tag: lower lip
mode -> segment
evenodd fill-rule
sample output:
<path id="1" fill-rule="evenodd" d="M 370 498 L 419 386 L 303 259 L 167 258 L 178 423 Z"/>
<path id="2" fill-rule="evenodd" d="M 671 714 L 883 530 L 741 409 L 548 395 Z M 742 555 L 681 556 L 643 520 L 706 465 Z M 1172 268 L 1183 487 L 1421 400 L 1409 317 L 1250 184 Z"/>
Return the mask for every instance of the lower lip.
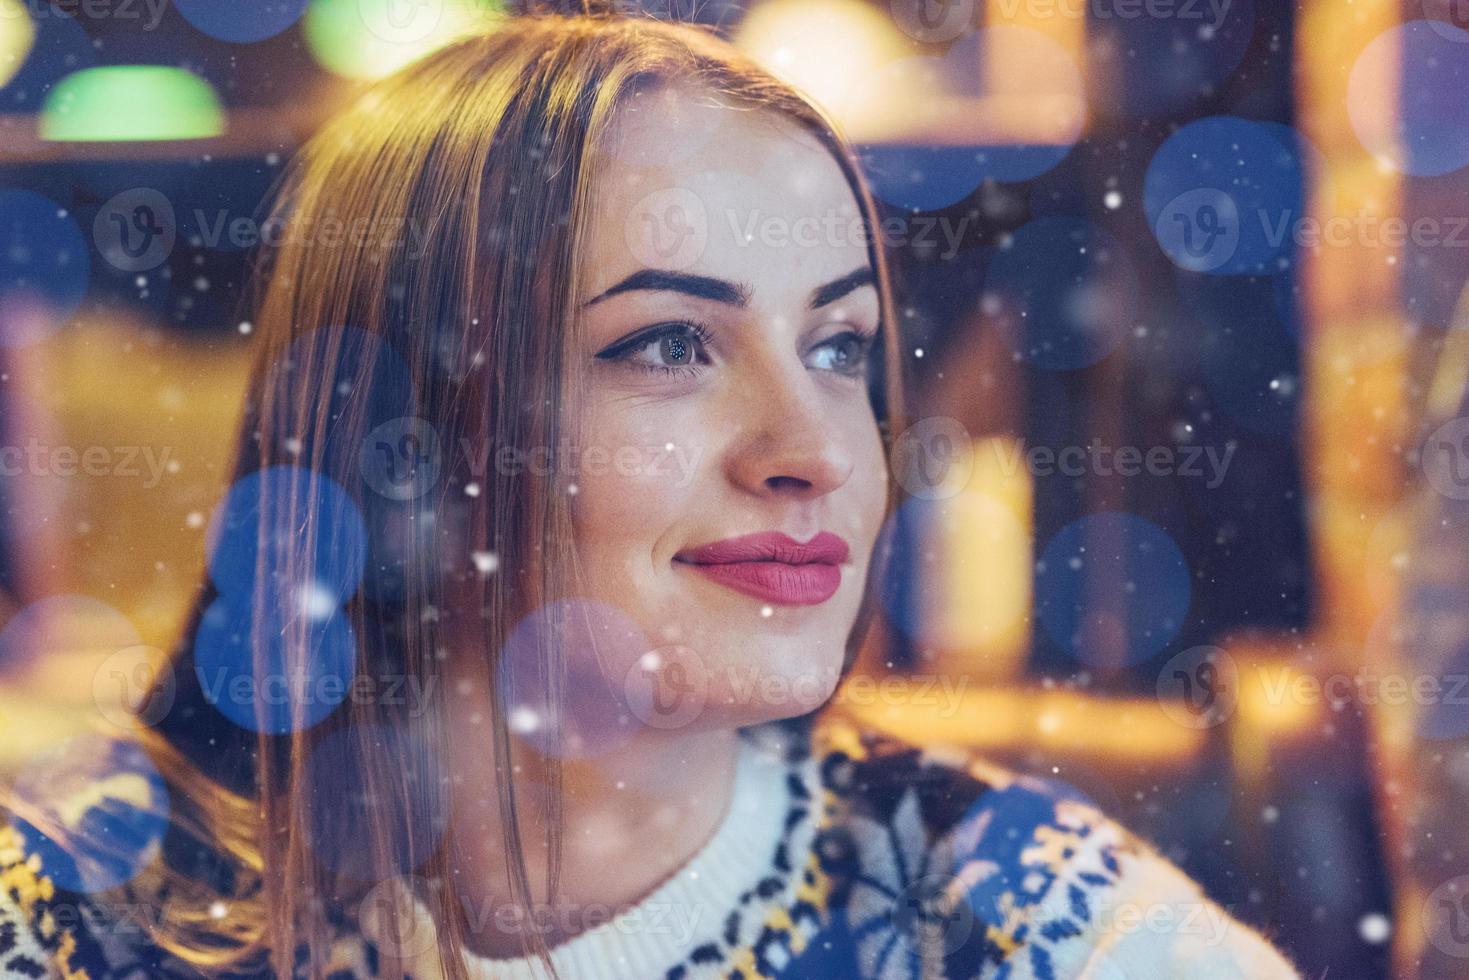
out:
<path id="1" fill-rule="evenodd" d="M 730 589 L 768 602 L 789 605 L 816 605 L 824 602 L 837 592 L 841 579 L 841 570 L 838 565 L 822 563 L 796 564 L 752 561 L 702 564 L 682 563 Z"/>

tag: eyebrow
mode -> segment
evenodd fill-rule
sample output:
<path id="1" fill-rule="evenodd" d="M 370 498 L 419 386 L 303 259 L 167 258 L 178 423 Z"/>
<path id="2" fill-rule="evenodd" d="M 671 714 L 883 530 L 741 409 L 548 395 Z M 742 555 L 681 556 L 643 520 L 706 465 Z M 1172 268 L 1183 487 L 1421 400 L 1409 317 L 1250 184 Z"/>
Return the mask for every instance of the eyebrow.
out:
<path id="1" fill-rule="evenodd" d="M 809 305 L 810 309 L 814 310 L 831 303 L 864 286 L 876 284 L 872 269 L 868 266 L 862 266 L 844 276 L 826 284 L 814 291 Z"/>
<path id="2" fill-rule="evenodd" d="M 716 278 L 654 269 L 644 269 L 628 276 L 586 302 L 585 306 L 593 305 L 618 294 L 634 291 L 669 291 L 742 308 L 748 306 L 751 293 L 750 285 Z M 863 286 L 876 284 L 870 266 L 863 266 L 814 290 L 807 307 L 813 310 L 829 304 Z"/>
<path id="3" fill-rule="evenodd" d="M 750 293 L 748 285 L 710 277 L 653 269 L 643 269 L 625 278 L 588 301 L 585 305 L 590 306 L 616 295 L 632 291 L 665 291 L 676 292 L 729 305 L 743 307 L 748 305 Z"/>

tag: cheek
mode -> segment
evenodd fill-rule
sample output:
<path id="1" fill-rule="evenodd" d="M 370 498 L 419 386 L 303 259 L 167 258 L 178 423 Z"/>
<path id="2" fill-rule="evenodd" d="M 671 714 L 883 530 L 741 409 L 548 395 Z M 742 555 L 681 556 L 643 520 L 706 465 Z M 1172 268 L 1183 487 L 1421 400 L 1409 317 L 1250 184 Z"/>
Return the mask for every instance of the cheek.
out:
<path id="1" fill-rule="evenodd" d="M 686 408 L 663 404 L 624 406 L 602 404 L 589 410 L 587 432 L 575 456 L 577 492 L 571 506 L 579 552 L 601 563 L 616 562 L 619 573 L 631 565 L 655 555 L 666 531 L 686 512 L 695 492 L 695 475 L 704 458 L 706 442 L 697 414 Z M 595 576 L 604 569 L 593 566 L 587 571 Z"/>
<path id="2" fill-rule="evenodd" d="M 885 514 L 888 489 L 888 476 L 886 452 L 874 420 L 869 415 L 858 431 L 853 433 L 852 438 L 855 445 L 853 452 L 854 467 L 851 479 L 852 495 L 861 529 L 866 538 L 869 551 L 877 539 Z"/>

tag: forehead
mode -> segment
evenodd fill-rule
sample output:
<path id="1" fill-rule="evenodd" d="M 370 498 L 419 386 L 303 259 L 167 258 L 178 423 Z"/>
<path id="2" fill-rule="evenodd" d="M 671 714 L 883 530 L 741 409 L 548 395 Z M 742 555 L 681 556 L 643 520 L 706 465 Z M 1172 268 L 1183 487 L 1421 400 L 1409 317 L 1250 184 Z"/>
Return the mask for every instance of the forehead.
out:
<path id="1" fill-rule="evenodd" d="M 580 290 L 588 297 L 642 268 L 660 268 L 747 282 L 756 303 L 788 293 L 801 293 L 867 264 L 868 255 L 856 197 L 832 154 L 808 130 L 770 110 L 722 104 L 702 90 L 664 87 L 644 92 L 620 109 L 596 179 L 588 247 L 590 257 Z"/>

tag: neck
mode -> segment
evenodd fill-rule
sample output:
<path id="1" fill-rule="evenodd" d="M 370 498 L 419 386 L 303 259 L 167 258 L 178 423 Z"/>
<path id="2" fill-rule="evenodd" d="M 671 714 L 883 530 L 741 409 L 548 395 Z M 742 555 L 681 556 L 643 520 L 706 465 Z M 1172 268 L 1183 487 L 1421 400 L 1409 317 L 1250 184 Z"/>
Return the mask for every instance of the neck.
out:
<path id="1" fill-rule="evenodd" d="M 489 703 L 471 706 L 462 702 L 489 700 L 465 696 L 450 718 L 450 769 L 457 777 L 449 824 L 453 887 L 465 916 L 466 946 L 471 953 L 494 958 L 521 956 L 537 934 L 549 946 L 567 940 L 642 899 L 686 864 L 712 836 L 729 808 L 739 748 L 736 730 L 642 732 L 621 747 L 590 759 L 561 761 L 562 808 L 556 821 L 547 814 L 545 789 L 555 778 L 555 762 L 519 740 L 513 740 L 517 816 L 527 880 L 533 904 L 528 914 L 517 906 L 511 886 L 512 858 L 507 851 L 488 723 Z M 561 849 L 556 897 L 551 901 L 546 888 L 553 847 L 547 838 L 547 825 L 558 831 Z"/>

